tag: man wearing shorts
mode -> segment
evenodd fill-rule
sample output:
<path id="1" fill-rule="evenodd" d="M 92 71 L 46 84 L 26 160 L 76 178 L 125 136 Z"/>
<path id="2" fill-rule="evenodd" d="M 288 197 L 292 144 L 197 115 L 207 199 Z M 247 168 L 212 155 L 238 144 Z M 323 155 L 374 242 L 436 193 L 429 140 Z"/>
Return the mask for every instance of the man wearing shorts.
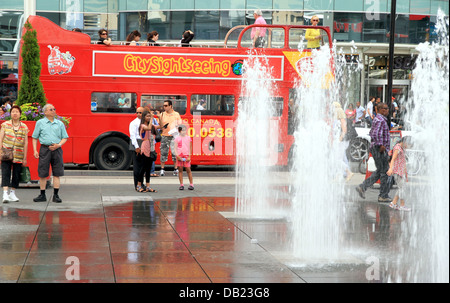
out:
<path id="1" fill-rule="evenodd" d="M 178 125 L 181 124 L 181 118 L 178 112 L 174 111 L 172 101 L 170 100 L 164 100 L 164 111 L 158 116 L 160 121 L 160 126 L 162 130 L 161 137 L 162 137 L 161 141 L 160 150 L 161 157 L 160 159 L 161 163 L 161 167 L 160 176 L 165 176 L 165 163 L 168 159 L 169 148 L 172 154 L 172 159 L 175 167 L 174 168 L 173 175 L 176 176 L 178 175 L 178 171 L 176 161 L 176 155 L 172 132 L 172 130 L 177 130 Z"/>
<path id="2" fill-rule="evenodd" d="M 63 201 L 59 198 L 60 177 L 64 175 L 64 169 L 62 145 L 67 141 L 68 135 L 64 125 L 60 120 L 55 119 L 56 115 L 55 107 L 51 104 L 46 104 L 43 109 L 45 117 L 37 122 L 32 137 L 32 141 L 34 156 L 35 158 L 39 159 L 38 168 L 38 175 L 40 179 L 40 195 L 32 200 L 35 202 L 46 202 L 47 200 L 45 192 L 47 179 L 49 175 L 50 165 L 52 169 L 54 193 L 53 196 L 53 202 L 60 203 Z M 37 149 L 37 143 L 38 139 L 41 145 L 38 153 Z"/>

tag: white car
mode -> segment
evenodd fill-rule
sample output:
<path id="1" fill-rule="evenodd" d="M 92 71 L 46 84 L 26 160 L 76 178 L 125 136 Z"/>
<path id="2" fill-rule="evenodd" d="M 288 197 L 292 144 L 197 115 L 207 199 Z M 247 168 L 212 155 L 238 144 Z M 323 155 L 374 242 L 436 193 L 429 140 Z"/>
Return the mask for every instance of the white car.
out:
<path id="1" fill-rule="evenodd" d="M 363 159 L 368 156 L 371 139 L 369 134 L 370 128 L 355 127 L 356 132 L 358 133 L 358 137 L 354 138 L 350 143 L 347 152 L 349 161 L 357 162 Z M 412 136 L 412 131 L 401 131 L 401 137 L 408 136 Z"/>
<path id="2" fill-rule="evenodd" d="M 363 163 L 364 168 L 359 167 L 360 172 L 365 171 L 366 163 L 361 161 L 369 155 L 369 150 L 371 139 L 369 133 L 371 128 L 360 128 L 356 127 L 355 129 L 359 135 L 351 141 L 347 150 L 348 159 L 354 162 L 358 162 Z M 408 149 L 406 153 L 408 172 L 411 175 L 416 175 L 420 172 L 423 167 L 425 159 L 425 155 L 423 151 L 420 147 L 420 145 L 414 147 L 417 149 Z M 398 137 L 402 137 L 409 136 L 413 137 L 413 131 L 400 131 Z M 391 134 L 391 149 L 395 143 L 396 144 L 397 140 L 395 140 L 393 134 Z M 367 164 L 370 172 L 375 170 L 374 162 L 371 170 L 370 164 L 370 160 L 374 160 L 371 158 Z M 416 141 L 420 141 L 421 134 L 415 133 L 415 137 Z"/>

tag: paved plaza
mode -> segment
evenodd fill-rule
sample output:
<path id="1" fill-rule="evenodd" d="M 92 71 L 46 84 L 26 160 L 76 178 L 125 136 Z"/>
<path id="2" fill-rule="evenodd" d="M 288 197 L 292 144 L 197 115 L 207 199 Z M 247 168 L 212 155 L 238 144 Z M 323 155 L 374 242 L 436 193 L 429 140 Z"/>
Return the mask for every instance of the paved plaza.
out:
<path id="1" fill-rule="evenodd" d="M 152 186 L 158 193 L 139 193 L 133 190 L 131 172 L 111 175 L 85 171 L 75 173 L 70 172 L 63 178 L 60 193 L 63 203 L 59 204 L 51 202 L 36 203 L 31 201 L 40 191 L 36 188 L 21 188 L 17 191 L 21 202 L 2 203 L 1 207 L 0 228 L 0 282 L 104 282 L 111 283 L 130 282 L 167 283 L 171 282 L 190 283 L 257 283 L 262 282 L 287 283 L 336 282 L 388 282 L 392 279 L 390 271 L 381 265 L 374 276 L 368 257 L 373 255 L 382 259 L 396 246 L 401 222 L 407 218 L 408 214 L 390 209 L 386 204 L 376 203 L 378 189 L 368 189 L 366 200 L 361 200 L 353 187 L 364 179 L 364 175 L 356 174 L 346 186 L 347 190 L 345 206 L 347 220 L 341 236 L 352 255 L 346 262 L 328 263 L 317 266 L 300 266 L 289 259 L 291 227 L 288 219 L 258 220 L 233 217 L 235 202 L 235 176 L 233 171 L 211 172 L 194 171 L 195 191 L 178 191 L 178 177 L 169 175 L 152 179 Z M 289 195 L 288 186 L 277 186 L 273 189 Z M 53 188 L 48 188 L 46 197 L 51 201 Z"/>

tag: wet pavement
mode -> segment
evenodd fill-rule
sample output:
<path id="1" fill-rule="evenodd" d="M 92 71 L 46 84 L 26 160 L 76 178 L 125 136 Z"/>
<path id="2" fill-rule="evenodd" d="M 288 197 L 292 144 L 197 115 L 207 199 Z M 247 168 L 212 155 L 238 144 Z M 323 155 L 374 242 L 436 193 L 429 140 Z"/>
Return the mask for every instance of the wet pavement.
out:
<path id="1" fill-rule="evenodd" d="M 60 193 L 63 203 L 59 204 L 51 202 L 36 203 L 31 201 L 40 191 L 33 188 L 20 188 L 17 192 L 20 202 L 3 203 L 0 207 L 0 282 L 97 282 L 118 283 L 122 282 L 231 283 L 239 282 L 248 283 L 270 282 L 277 283 L 340 282 L 388 282 L 392 277 L 391 269 L 381 265 L 373 272 L 367 258 L 373 256 L 385 263 L 386 257 L 398 251 L 400 224 L 407 218 L 408 214 L 392 210 L 385 204 L 376 203 L 377 189 L 368 190 L 366 200 L 362 201 L 353 189 L 364 177 L 356 174 L 348 185 L 342 241 L 346 247 L 346 257 L 336 262 L 325 261 L 319 265 L 300 265 L 290 254 L 291 223 L 284 219 L 262 220 L 234 218 L 228 214 L 235 212 L 235 188 L 233 172 L 213 176 L 194 173 L 195 191 L 178 191 L 178 177 L 169 176 L 152 179 L 152 185 L 159 193 L 138 193 L 132 189 L 130 176 L 67 176 L 63 178 Z M 275 189 L 288 195 L 287 187 L 280 186 Z M 51 201 L 53 189 L 47 189 L 47 199 Z"/>

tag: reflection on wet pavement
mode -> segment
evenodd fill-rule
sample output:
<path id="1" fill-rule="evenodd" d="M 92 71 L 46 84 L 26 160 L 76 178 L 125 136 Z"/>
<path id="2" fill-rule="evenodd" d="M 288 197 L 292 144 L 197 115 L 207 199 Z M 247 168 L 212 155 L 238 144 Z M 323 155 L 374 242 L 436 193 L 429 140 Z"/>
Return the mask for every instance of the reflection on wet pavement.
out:
<path id="1" fill-rule="evenodd" d="M 3 205 L 0 221 L 0 282 L 205 282 L 385 282 L 388 276 L 382 272 L 378 280 L 368 281 L 366 275 L 369 264 L 364 260 L 373 254 L 386 262 L 386 256 L 398 250 L 400 227 L 404 214 L 390 210 L 387 205 L 375 203 L 346 203 L 345 210 L 347 218 L 341 240 L 354 261 L 317 267 L 300 265 L 289 256 L 290 244 L 290 223 L 285 220 L 251 220 L 227 219 L 222 213 L 234 211 L 235 197 L 215 198 L 192 197 L 172 200 L 115 202 L 110 200 L 84 211 L 63 210 L 47 207 L 36 209 L 16 208 L 12 205 Z M 66 263 L 69 257 L 76 257 L 79 261 L 79 280 L 67 280 L 67 272 L 72 263 Z"/>

